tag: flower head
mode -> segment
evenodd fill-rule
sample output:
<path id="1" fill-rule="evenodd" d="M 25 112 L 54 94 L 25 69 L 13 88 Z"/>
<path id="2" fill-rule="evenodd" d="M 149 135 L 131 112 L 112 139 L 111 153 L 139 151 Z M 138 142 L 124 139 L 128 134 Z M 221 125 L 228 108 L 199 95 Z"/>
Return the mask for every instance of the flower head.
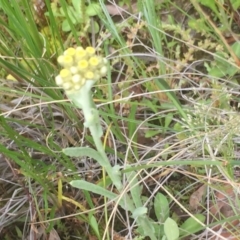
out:
<path id="1" fill-rule="evenodd" d="M 80 90 L 83 85 L 85 85 L 86 81 L 90 80 L 93 82 L 97 81 L 101 77 L 106 75 L 107 71 L 107 61 L 106 59 L 96 55 L 96 50 L 92 47 L 88 47 L 85 49 L 81 47 L 75 48 L 69 48 L 65 50 L 63 55 L 59 56 L 57 60 L 59 64 L 63 67 L 59 74 L 56 78 L 56 84 L 64 89 L 67 93 L 71 93 Z"/>

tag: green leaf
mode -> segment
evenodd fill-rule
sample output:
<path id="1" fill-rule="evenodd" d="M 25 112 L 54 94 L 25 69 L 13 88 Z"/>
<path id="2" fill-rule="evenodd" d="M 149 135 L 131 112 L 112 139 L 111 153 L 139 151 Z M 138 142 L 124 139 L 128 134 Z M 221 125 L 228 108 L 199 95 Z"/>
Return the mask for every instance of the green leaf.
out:
<path id="1" fill-rule="evenodd" d="M 90 158 L 92 158 L 98 161 L 101 157 L 101 155 L 95 150 L 91 148 L 87 147 L 72 147 L 70 148 L 66 148 L 62 150 L 65 155 L 72 157 L 81 157 L 86 156 Z"/>
<path id="2" fill-rule="evenodd" d="M 240 6 L 240 1 L 238 0 L 232 0 L 231 3 L 234 10 L 237 10 Z"/>
<path id="3" fill-rule="evenodd" d="M 159 222 L 162 223 L 166 221 L 166 220 L 169 216 L 169 204 L 167 199 L 162 193 L 158 193 L 155 198 L 154 204 L 154 208 L 156 216 Z"/>
<path id="4" fill-rule="evenodd" d="M 155 233 L 154 225 L 153 224 L 147 216 L 140 216 L 135 220 L 137 221 L 138 229 L 139 233 L 144 236 L 148 236 L 151 240 L 157 240 Z"/>
<path id="5" fill-rule="evenodd" d="M 240 57 L 240 42 L 238 41 L 236 41 L 231 47 L 234 52 L 239 59 Z"/>
<path id="6" fill-rule="evenodd" d="M 23 233 L 16 225 L 15 228 L 18 238 L 21 239 L 23 238 Z"/>
<path id="7" fill-rule="evenodd" d="M 174 124 L 173 129 L 173 130 L 178 134 L 176 135 L 179 140 L 183 140 L 187 138 L 187 135 L 184 131 L 184 129 L 182 125 L 178 122 Z"/>
<path id="8" fill-rule="evenodd" d="M 91 23 L 92 26 L 89 26 L 88 31 L 90 33 L 98 34 L 96 33 L 98 33 L 100 28 L 97 22 L 95 21 L 94 20 L 92 25 Z"/>
<path id="9" fill-rule="evenodd" d="M 69 17 L 73 24 L 76 24 L 78 19 L 79 22 L 79 17 L 77 13 L 75 12 L 74 8 L 70 6 L 67 10 L 67 12 L 69 16 Z"/>
<path id="10" fill-rule="evenodd" d="M 112 192 L 105 189 L 104 188 L 92 183 L 88 182 L 84 180 L 72 180 L 70 183 L 70 185 L 79 189 L 90 191 L 92 192 L 108 198 L 112 200 L 117 198 L 118 196 L 118 195 Z"/>
<path id="11" fill-rule="evenodd" d="M 223 52 L 216 52 L 214 58 L 215 58 L 215 62 L 212 63 L 210 67 L 206 64 L 205 63 L 205 67 L 207 67 L 208 71 L 211 76 L 219 77 L 223 77 L 227 75 L 229 76 L 233 76 L 238 72 L 238 68 L 234 66 L 231 62 L 224 60 L 229 58 L 228 54 L 227 54 Z M 232 48 L 235 53 L 240 56 L 240 44 L 233 45 Z"/>
<path id="12" fill-rule="evenodd" d="M 179 237 L 179 229 L 177 224 L 173 219 L 169 218 L 167 218 L 167 219 L 164 223 L 164 232 L 168 240 L 177 240 Z"/>
<path id="13" fill-rule="evenodd" d="M 165 93 L 167 96 L 172 102 L 175 106 L 182 118 L 187 119 L 186 113 L 185 113 L 179 100 L 174 92 L 175 91 L 171 91 L 171 87 L 169 85 L 165 80 L 161 78 L 162 79 L 156 79 L 154 82 L 158 87 L 160 90 L 165 90 Z"/>
<path id="14" fill-rule="evenodd" d="M 218 14 L 218 11 L 216 5 L 215 0 L 200 0 L 199 2 L 203 5 L 211 9 L 213 12 Z"/>
<path id="15" fill-rule="evenodd" d="M 173 119 L 173 115 L 174 114 L 170 113 L 166 115 L 165 120 L 165 125 L 164 123 L 166 129 L 167 128 L 168 128 Z"/>
<path id="16" fill-rule="evenodd" d="M 149 130 L 145 132 L 145 136 L 146 138 L 150 138 L 155 136 L 163 132 L 163 130 Z"/>
<path id="17" fill-rule="evenodd" d="M 202 214 L 195 214 L 194 217 L 189 217 L 180 227 L 180 235 L 183 236 L 183 235 L 186 236 L 193 233 L 197 232 L 203 228 L 203 227 L 200 223 L 196 221 L 196 219 L 203 223 L 204 223 L 205 219 L 205 216 Z"/>
<path id="18" fill-rule="evenodd" d="M 95 217 L 91 214 L 89 214 L 89 221 L 90 225 L 95 233 L 98 237 L 99 239 L 100 237 L 99 228 L 98 227 L 98 223 Z"/>
<path id="19" fill-rule="evenodd" d="M 67 32 L 71 30 L 71 28 L 66 18 L 62 23 L 62 31 Z"/>
<path id="20" fill-rule="evenodd" d="M 84 180 L 74 180 L 70 182 L 70 185 L 79 189 L 90 191 L 92 192 L 108 198 L 112 200 L 118 200 L 119 196 L 116 194 L 109 191 L 102 187 L 86 181 Z M 120 200 L 119 203 L 122 208 L 126 210 L 130 210 L 134 209 L 134 207 L 131 201 L 127 199 L 124 199 L 124 196 L 123 199 Z"/>
<path id="21" fill-rule="evenodd" d="M 126 173 L 127 179 L 129 183 L 130 190 L 133 202 L 134 202 L 136 208 L 139 208 L 143 206 L 141 197 L 142 193 L 142 188 L 140 184 L 139 185 L 138 180 L 136 176 L 138 174 L 134 171 L 133 171 L 129 173 Z"/>
<path id="22" fill-rule="evenodd" d="M 229 58 L 229 56 L 227 53 L 223 52 L 216 52 L 214 57 L 215 59 L 215 61 L 210 66 L 206 63 L 204 64 L 207 69 L 208 73 L 212 76 L 219 77 L 223 77 L 227 75 L 231 77 L 232 76 L 234 76 L 238 71 L 239 73 L 239 68 L 237 67 L 229 61 L 226 60 L 224 60 Z M 233 51 L 236 55 L 239 59 L 240 57 L 240 44 L 239 42 L 235 42 L 231 47 Z"/>
<path id="23" fill-rule="evenodd" d="M 215 67 L 210 69 L 209 70 L 208 72 L 210 76 L 211 74 L 211 76 L 220 78 L 225 76 L 226 75 L 227 75 L 226 71 L 223 72 L 222 69 L 219 68 L 219 67 Z"/>
<path id="24" fill-rule="evenodd" d="M 74 10 L 75 10 L 77 14 L 81 15 L 81 4 L 83 0 L 72 0 L 72 4 L 74 8 Z"/>
<path id="25" fill-rule="evenodd" d="M 63 16 L 64 18 L 65 14 L 64 9 L 62 7 L 59 9 L 61 16 Z"/>
<path id="26" fill-rule="evenodd" d="M 145 207 L 140 207 L 136 208 L 133 212 L 132 217 L 135 219 L 139 217 L 140 216 L 142 216 L 146 214 L 147 212 L 147 208 Z"/>
<path id="27" fill-rule="evenodd" d="M 89 4 L 86 9 L 86 14 L 90 17 L 96 16 L 100 14 L 101 10 L 101 9 L 100 5 L 96 3 L 91 3 L 93 4 Z"/>
<path id="28" fill-rule="evenodd" d="M 206 23 L 205 19 L 197 19 L 199 20 L 193 19 L 189 19 L 188 24 L 189 28 L 191 29 L 200 30 L 198 29 L 206 30 L 207 32 L 208 28 L 206 25 Z"/>

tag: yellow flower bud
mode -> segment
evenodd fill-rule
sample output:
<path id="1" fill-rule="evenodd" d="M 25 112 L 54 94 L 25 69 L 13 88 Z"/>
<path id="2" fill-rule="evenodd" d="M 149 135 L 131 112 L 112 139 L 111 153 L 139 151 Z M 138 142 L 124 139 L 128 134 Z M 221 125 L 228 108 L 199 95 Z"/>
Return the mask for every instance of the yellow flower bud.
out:
<path id="1" fill-rule="evenodd" d="M 94 80 L 95 78 L 93 77 L 95 77 L 93 72 L 89 71 L 87 71 L 84 76 L 85 76 L 86 79 L 90 79 Z"/>
<path id="2" fill-rule="evenodd" d="M 63 66 L 64 60 L 64 56 L 62 55 L 58 57 L 57 60 L 58 63 Z"/>
<path id="3" fill-rule="evenodd" d="M 64 82 L 61 76 L 59 74 L 57 77 L 56 75 L 55 81 L 58 86 L 61 86 L 63 83 Z"/>
<path id="4" fill-rule="evenodd" d="M 96 67 L 98 66 L 100 62 L 98 57 L 91 57 L 89 60 L 89 64 L 91 68 Z"/>
<path id="5" fill-rule="evenodd" d="M 94 79 L 94 80 L 98 81 L 101 77 L 99 73 L 100 72 L 95 72 Z"/>
<path id="6" fill-rule="evenodd" d="M 63 88 L 66 90 L 68 90 L 72 88 L 72 84 L 70 82 L 67 82 L 63 83 Z"/>
<path id="7" fill-rule="evenodd" d="M 103 64 L 106 65 L 107 65 L 108 61 L 106 58 L 102 58 Z"/>
<path id="8" fill-rule="evenodd" d="M 82 60 L 78 62 L 78 67 L 80 71 L 85 70 L 87 69 L 89 64 L 88 65 L 88 61 L 84 60 Z"/>
<path id="9" fill-rule="evenodd" d="M 74 87 L 75 90 L 78 90 L 83 86 L 79 84 L 75 84 Z"/>
<path id="10" fill-rule="evenodd" d="M 73 56 L 75 55 L 76 51 L 76 49 L 72 48 L 68 48 L 68 49 L 64 51 L 64 55 Z"/>
<path id="11" fill-rule="evenodd" d="M 71 67 L 73 64 L 73 58 L 71 56 L 65 55 L 67 56 L 63 56 L 63 63 L 60 65 L 63 65 L 65 67 Z"/>
<path id="12" fill-rule="evenodd" d="M 106 66 L 102 66 L 100 70 L 101 71 L 99 71 L 101 76 L 105 76 L 107 72 L 107 67 Z"/>
<path id="13" fill-rule="evenodd" d="M 81 76 L 78 74 L 74 75 L 72 78 L 72 82 L 75 83 L 79 83 L 81 80 Z"/>
<path id="14" fill-rule="evenodd" d="M 68 79 L 70 77 L 71 77 L 72 74 L 71 73 L 68 69 L 62 69 L 60 72 L 60 76 L 61 76 L 63 80 Z"/>
<path id="15" fill-rule="evenodd" d="M 77 49 L 75 55 L 75 59 L 77 62 L 86 58 L 87 56 L 87 54 L 85 50 L 83 49 Z"/>
<path id="16" fill-rule="evenodd" d="M 80 46 L 79 45 L 76 49 L 76 51 L 80 51 L 85 49 L 84 48 Z"/>
<path id="17" fill-rule="evenodd" d="M 95 49 L 92 47 L 88 47 L 87 46 L 86 51 L 88 55 L 89 56 L 93 56 L 95 53 Z"/>
<path id="18" fill-rule="evenodd" d="M 78 68 L 76 66 L 72 66 L 71 68 L 70 66 L 70 70 L 72 74 L 74 74 L 78 73 Z"/>

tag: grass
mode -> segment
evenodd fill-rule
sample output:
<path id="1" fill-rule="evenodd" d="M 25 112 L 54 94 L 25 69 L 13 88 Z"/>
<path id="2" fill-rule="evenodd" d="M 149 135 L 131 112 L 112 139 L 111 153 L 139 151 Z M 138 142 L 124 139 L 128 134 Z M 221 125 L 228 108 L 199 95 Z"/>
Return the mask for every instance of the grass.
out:
<path id="1" fill-rule="evenodd" d="M 75 23 L 69 7 L 74 1 L 60 0 L 56 6 L 48 0 L 32 2 L 25 0 L 4 1 L 0 2 L 1 19 L 0 43 L 1 91 L 0 119 L 1 123 L 0 160 L 0 238 L 5 240 L 18 239 L 200 239 L 239 239 L 239 227 L 238 174 L 239 168 L 239 62 L 240 54 L 238 36 L 238 3 L 231 0 L 224 4 L 214 1 L 194 1 L 185 5 L 181 0 L 162 3 L 156 1 L 139 1 L 133 4 L 128 1 L 118 1 L 120 10 L 110 1 L 93 1 L 101 10 L 93 17 L 82 1 L 80 10 L 85 12 Z M 94 142 L 88 130 L 84 128 L 82 112 L 72 105 L 61 90 L 56 85 L 54 80 L 60 69 L 56 59 L 66 48 L 81 45 L 98 47 L 98 51 L 109 59 L 108 76 L 96 84 L 93 97 L 98 106 L 104 133 L 103 141 L 108 158 L 112 165 L 120 165 L 124 190 L 119 193 L 112 185 L 104 169 L 93 159 L 86 156 L 77 158 L 65 155 L 61 149 L 72 147 L 94 147 Z M 136 207 L 134 213 L 124 210 L 124 196 L 130 196 Z M 73 180 L 86 180 L 89 185 L 82 185 L 82 191 L 70 185 Z M 69 31 L 64 30 L 63 20 L 68 22 Z M 92 31 L 97 23 L 100 30 Z M 16 80 L 6 80 L 12 75 Z M 146 236 L 147 231 L 155 234 Z M 58 15 L 61 7 L 62 15 Z M 86 26 L 91 27 L 90 33 Z"/>

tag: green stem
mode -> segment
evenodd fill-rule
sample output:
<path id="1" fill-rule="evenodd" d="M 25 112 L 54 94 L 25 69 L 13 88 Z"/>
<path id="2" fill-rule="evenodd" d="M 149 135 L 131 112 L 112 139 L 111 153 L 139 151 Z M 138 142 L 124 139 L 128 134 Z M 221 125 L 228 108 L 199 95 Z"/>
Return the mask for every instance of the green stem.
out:
<path id="1" fill-rule="evenodd" d="M 71 99 L 77 107 L 81 108 L 83 112 L 85 120 L 84 125 L 89 128 L 90 131 L 97 149 L 97 150 L 101 156 L 101 159 L 99 159 L 99 164 L 105 169 L 113 183 L 120 192 L 123 188 L 120 175 L 119 167 L 117 166 L 112 167 L 106 154 L 101 139 L 102 135 L 103 135 L 99 117 L 98 112 L 96 108 L 96 106 L 92 99 L 91 88 L 94 83 L 94 81 L 92 81 L 88 80 L 85 84 L 80 90 L 80 91 L 74 94 L 70 94 L 68 95 L 69 99 Z"/>
<path id="2" fill-rule="evenodd" d="M 68 94 L 69 99 L 71 99 L 76 106 L 82 109 L 84 116 L 85 120 L 84 125 L 89 128 L 98 152 L 102 156 L 98 160 L 99 164 L 105 169 L 113 183 L 119 192 L 123 191 L 123 186 L 119 169 L 119 166 L 112 167 L 106 154 L 101 138 L 103 134 L 98 112 L 95 104 L 92 99 L 91 88 L 95 81 L 90 81 L 88 80 L 82 88 L 76 93 L 72 94 Z M 151 240 L 156 240 L 156 237 L 154 235 L 154 229 L 150 228 L 152 227 L 147 217 L 148 216 L 141 216 L 137 218 L 138 227 L 143 230 L 144 235 L 149 236 Z M 123 195 L 125 203 L 125 209 L 130 211 L 133 214 L 136 208 L 133 201 L 127 193 Z M 138 204 L 141 208 L 141 202 L 137 201 Z M 140 189 L 137 189 L 136 193 L 140 193 Z"/>

